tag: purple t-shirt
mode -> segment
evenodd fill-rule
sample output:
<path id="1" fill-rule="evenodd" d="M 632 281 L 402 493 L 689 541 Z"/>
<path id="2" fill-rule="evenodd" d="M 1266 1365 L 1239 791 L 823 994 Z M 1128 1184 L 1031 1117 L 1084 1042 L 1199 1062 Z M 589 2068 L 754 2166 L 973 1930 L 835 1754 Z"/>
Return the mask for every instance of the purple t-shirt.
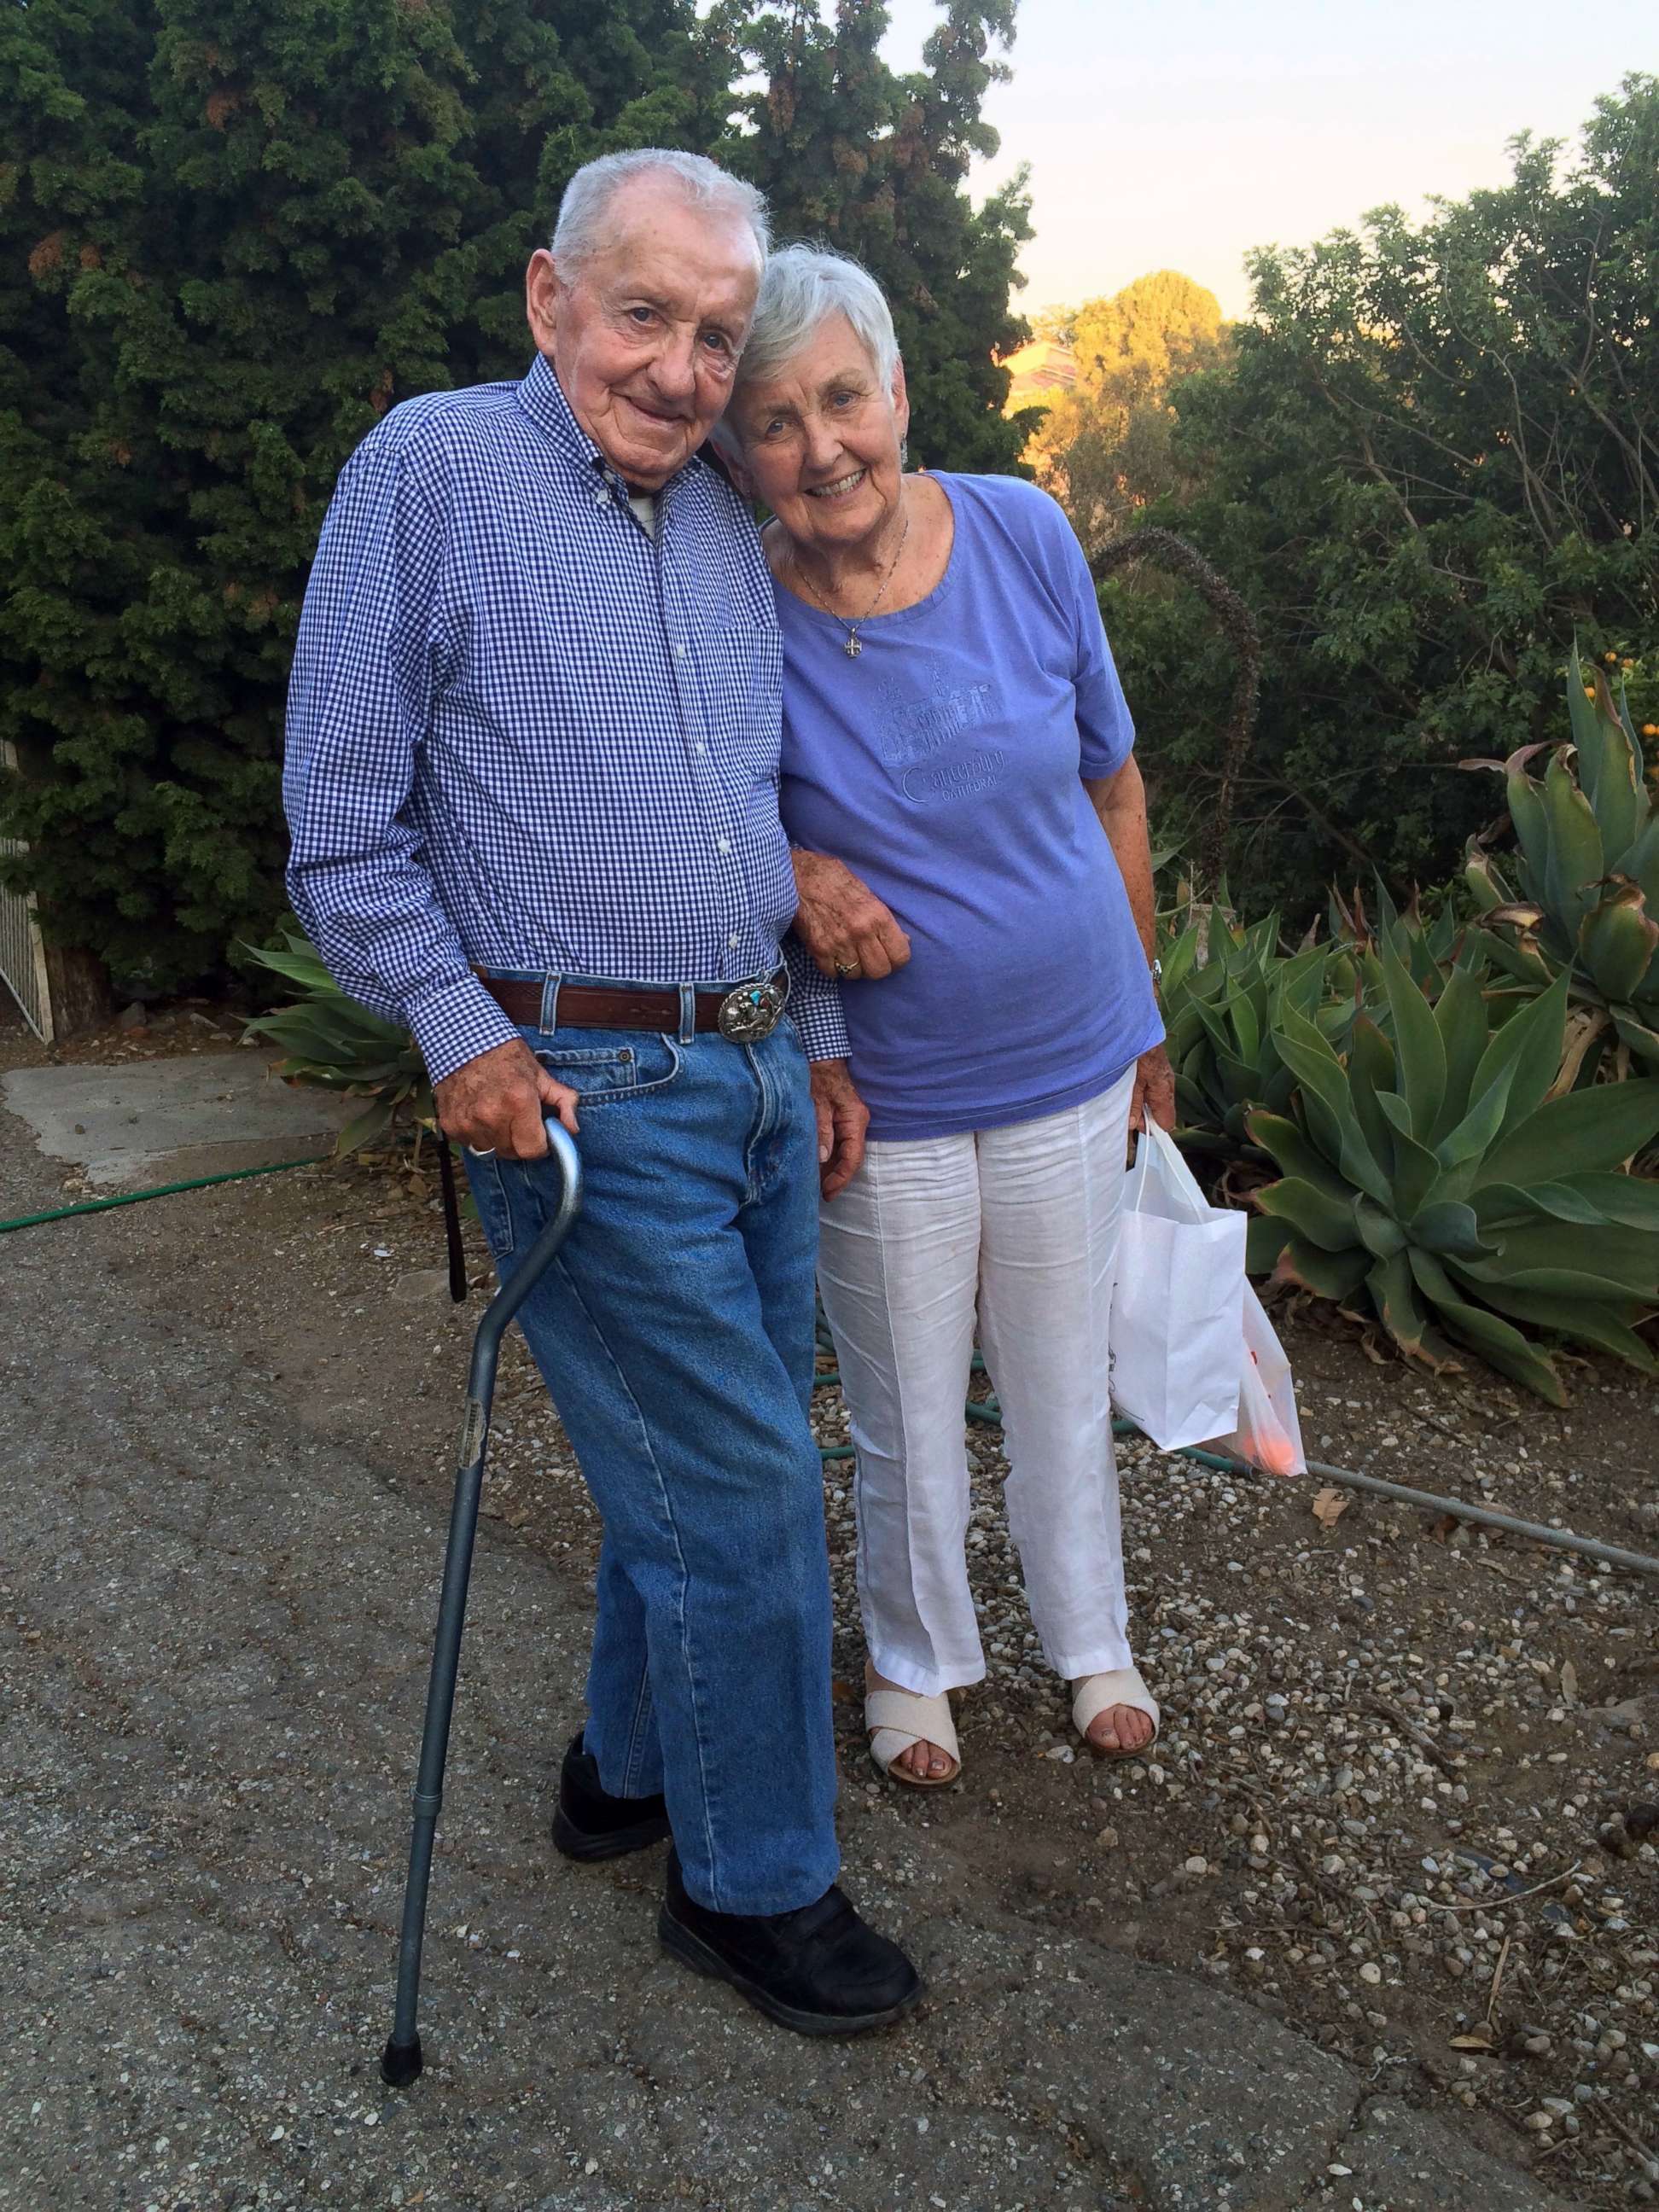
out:
<path id="1" fill-rule="evenodd" d="M 775 593 L 785 652 L 780 811 L 793 843 L 841 859 L 885 902 L 911 939 L 911 961 L 889 978 L 842 985 L 854 1079 L 869 1108 L 874 1139 L 919 1139 L 1014 1123 L 1060 1111 L 1102 1094 L 1164 1031 L 1118 865 L 1079 778 L 1110 776 L 1130 756 L 1133 729 L 1104 635 L 1091 576 L 1063 511 L 1045 493 L 1017 478 L 934 473 L 954 512 L 955 536 L 945 577 L 922 602 L 859 625 L 862 656 L 848 659 L 846 627 L 778 585 Z"/>

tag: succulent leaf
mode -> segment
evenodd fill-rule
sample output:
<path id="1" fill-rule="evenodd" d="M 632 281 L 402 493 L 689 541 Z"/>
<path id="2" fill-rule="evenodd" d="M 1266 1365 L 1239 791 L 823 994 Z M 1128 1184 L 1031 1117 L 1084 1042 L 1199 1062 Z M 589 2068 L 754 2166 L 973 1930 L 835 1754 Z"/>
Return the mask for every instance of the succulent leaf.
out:
<path id="1" fill-rule="evenodd" d="M 1613 1017 L 1620 1039 L 1638 1058 L 1659 1073 L 1659 1030 L 1627 1014 L 1621 1009 L 1614 1008 Z"/>
<path id="2" fill-rule="evenodd" d="M 1352 1093 L 1343 1066 L 1317 1028 L 1286 1008 L 1282 1010 L 1279 1052 L 1300 1085 L 1304 1109 L 1315 1138 L 1340 1167 L 1345 1176 L 1378 1203 L 1386 1206 L 1389 1194 L 1389 1179 L 1371 1153 L 1354 1111 Z"/>
<path id="3" fill-rule="evenodd" d="M 1607 865 L 1600 829 L 1589 801 L 1567 769 L 1564 749 L 1558 749 L 1549 762 L 1545 778 L 1542 802 L 1547 823 L 1547 857 L 1540 896 L 1553 913 L 1563 921 L 1571 938 L 1576 937 L 1579 923 L 1593 899 L 1593 886 L 1600 881 Z"/>
<path id="4" fill-rule="evenodd" d="M 1436 1146 L 1460 1122 L 1468 1109 L 1474 1076 L 1487 1041 L 1487 1017 L 1484 996 L 1475 974 L 1460 963 L 1451 973 L 1436 1006 L 1434 1017 L 1446 1066 L 1442 1107 L 1425 1141 Z"/>
<path id="5" fill-rule="evenodd" d="M 1614 1171 L 1593 1171 L 1528 1188 L 1524 1195 L 1541 1212 L 1594 1225 L 1603 1221 L 1659 1235 L 1659 1182 Z"/>
<path id="6" fill-rule="evenodd" d="M 1559 1063 L 1564 1035 L 1568 983 L 1564 974 L 1549 988 L 1514 1015 L 1492 1035 L 1478 1063 L 1470 1089 L 1474 1103 L 1468 1115 L 1438 1146 L 1439 1157 L 1448 1168 L 1467 1164 L 1483 1155 L 1502 1129 L 1516 1124 L 1547 1093 Z"/>
<path id="7" fill-rule="evenodd" d="M 1642 887 L 1626 877 L 1610 876 L 1601 901 L 1585 915 L 1579 931 L 1579 946 L 1583 965 L 1596 987 L 1611 1005 L 1632 1000 L 1648 973 L 1659 946 L 1659 923 L 1650 918 Z"/>
<path id="8" fill-rule="evenodd" d="M 1292 1237 L 1285 1244 L 1275 1271 L 1276 1279 L 1307 1290 L 1340 1304 L 1351 1297 L 1364 1280 L 1373 1263 L 1368 1252 L 1357 1246 L 1346 1254 L 1332 1255 Z"/>
<path id="9" fill-rule="evenodd" d="M 1266 1274 L 1273 1272 L 1291 1238 L 1291 1231 L 1288 1222 L 1262 1213 L 1250 1218 L 1247 1224 L 1246 1241 L 1246 1267 L 1250 1274 Z"/>
<path id="10" fill-rule="evenodd" d="M 1659 1375 L 1659 1359 L 1630 1326 L 1641 1314 L 1636 1306 L 1599 1303 L 1588 1297 L 1493 1285 L 1482 1285 L 1481 1297 L 1507 1315 L 1612 1354 L 1647 1376 Z"/>
<path id="11" fill-rule="evenodd" d="M 1579 739 L 1580 775 L 1600 826 L 1607 866 L 1616 869 L 1648 819 L 1649 809 L 1644 783 L 1641 750 L 1616 707 L 1603 672 L 1598 669 L 1595 677 L 1594 735 L 1589 746 L 1596 764 L 1592 773 L 1585 775 L 1583 739 Z"/>
<path id="12" fill-rule="evenodd" d="M 1335 1200 L 1314 1182 L 1289 1176 L 1258 1193 L 1258 1201 L 1264 1212 L 1285 1220 L 1297 1237 L 1334 1254 L 1351 1249 L 1356 1238 L 1355 1206 Z"/>
<path id="13" fill-rule="evenodd" d="M 1247 1115 L 1246 1129 L 1252 1141 L 1272 1157 L 1285 1175 L 1310 1182 L 1328 1197 L 1350 1204 L 1353 1194 L 1336 1168 L 1295 1122 L 1282 1115 L 1259 1109 Z"/>
<path id="14" fill-rule="evenodd" d="M 1540 890 L 1546 879 L 1549 860 L 1550 833 L 1540 787 L 1527 771 L 1526 759 L 1539 748 L 1528 748 L 1512 757 L 1506 765 L 1505 783 L 1509 811 L 1516 836 L 1521 865 L 1519 872 L 1523 888 Z"/>
<path id="15" fill-rule="evenodd" d="M 1347 1068 L 1355 1113 L 1370 1152 L 1389 1178 L 1394 1173 L 1395 1151 L 1393 1127 L 1377 1101 L 1392 1088 L 1395 1079 L 1395 1060 L 1393 1048 L 1376 1024 L 1365 1013 L 1357 1014 L 1351 1030 Z"/>
<path id="16" fill-rule="evenodd" d="M 1534 939 L 1529 937 L 1519 941 L 1495 934 L 1490 930 L 1476 929 L 1470 934 L 1478 939 L 1489 958 L 1507 974 L 1534 988 L 1545 988 L 1552 980 L 1553 969 L 1540 952 Z"/>
<path id="17" fill-rule="evenodd" d="M 1517 1282 L 1537 1269 L 1554 1269 L 1598 1279 L 1605 1286 L 1597 1296 L 1638 1297 L 1659 1304 L 1659 1242 L 1640 1230 L 1603 1222 L 1594 1225 L 1535 1218 L 1533 1222 L 1504 1229 L 1498 1255 L 1468 1261 L 1468 1271 L 1475 1276 Z"/>
<path id="18" fill-rule="evenodd" d="M 1462 879 L 1476 909 L 1484 914 L 1495 908 L 1512 902 L 1513 894 L 1489 855 L 1472 843 L 1466 853 Z"/>
<path id="19" fill-rule="evenodd" d="M 1474 1210 L 1464 1203 L 1442 1200 L 1425 1205 L 1407 1224 L 1412 1240 L 1436 1255 L 1470 1260 L 1493 1256 L 1501 1248 L 1483 1239 Z"/>
<path id="20" fill-rule="evenodd" d="M 1475 1212 L 1483 1228 L 1494 1231 L 1515 1225 L 1525 1225 L 1541 1215 L 1570 1224 L 1596 1226 L 1608 1218 L 1593 1199 L 1580 1194 L 1570 1182 L 1555 1182 L 1522 1189 L 1512 1185 L 1498 1183 L 1485 1187 L 1476 1195 Z M 1609 1181 L 1631 1179 L 1609 1176 Z"/>
<path id="21" fill-rule="evenodd" d="M 1659 913 L 1659 814 L 1651 817 L 1640 835 L 1618 862 L 1620 871 L 1640 884 L 1650 912 Z"/>
<path id="22" fill-rule="evenodd" d="M 1559 1372 L 1549 1358 L 1506 1321 L 1490 1310 L 1452 1296 L 1436 1302 L 1452 1334 L 1492 1364 L 1551 1403 L 1564 1407 L 1569 1401 Z"/>
<path id="23" fill-rule="evenodd" d="M 1439 1367 L 1452 1364 L 1449 1348 L 1431 1326 L 1429 1317 L 1419 1296 L 1413 1262 L 1415 1256 L 1404 1247 L 1390 1255 L 1378 1258 L 1365 1278 L 1375 1308 L 1387 1331 L 1407 1354 Z"/>
<path id="24" fill-rule="evenodd" d="M 1390 1203 L 1407 1220 L 1431 1202 L 1442 1182 L 1442 1163 L 1437 1155 L 1417 1139 L 1411 1131 L 1409 1108 L 1398 1092 L 1386 1091 L 1377 1093 L 1377 1104 L 1394 1126 L 1394 1185 Z M 1442 1195 L 1449 1195 L 1450 1185 Z"/>
<path id="25" fill-rule="evenodd" d="M 1426 1141 L 1439 1116 L 1445 1094 L 1446 1072 L 1445 1051 L 1435 1016 L 1418 985 L 1392 948 L 1382 955 L 1384 981 L 1392 1018 L 1401 1091 L 1409 1109 L 1412 1134 Z"/>
<path id="26" fill-rule="evenodd" d="M 1505 1132 L 1477 1169 L 1474 1180 L 1477 1188 L 1489 1182 L 1527 1185 L 1556 1179 L 1565 1169 L 1575 1174 L 1619 1168 L 1659 1133 L 1659 1079 L 1648 1079 L 1599 1085 L 1546 1101 L 1528 1120 Z"/>

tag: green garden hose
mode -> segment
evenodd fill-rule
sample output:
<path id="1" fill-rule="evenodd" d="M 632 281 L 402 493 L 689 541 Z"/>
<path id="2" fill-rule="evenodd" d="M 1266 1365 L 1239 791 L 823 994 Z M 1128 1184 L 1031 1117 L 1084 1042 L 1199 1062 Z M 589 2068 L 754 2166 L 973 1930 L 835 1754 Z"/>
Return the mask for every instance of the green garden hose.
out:
<path id="1" fill-rule="evenodd" d="M 0 1222 L 0 1234 L 78 1216 L 138 1203 L 159 1197 L 317 1164 L 319 1155 L 306 1158 L 220 1173 L 126 1194 L 82 1202 Z"/>

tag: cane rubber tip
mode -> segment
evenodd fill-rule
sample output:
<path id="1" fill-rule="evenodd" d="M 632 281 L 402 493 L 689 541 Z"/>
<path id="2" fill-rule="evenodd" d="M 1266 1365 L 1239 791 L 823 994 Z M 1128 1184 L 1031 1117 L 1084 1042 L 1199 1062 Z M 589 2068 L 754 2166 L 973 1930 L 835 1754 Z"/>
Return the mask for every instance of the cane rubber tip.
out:
<path id="1" fill-rule="evenodd" d="M 380 2070 L 383 2081 L 392 2088 L 403 2088 L 412 2083 L 422 2073 L 423 2063 L 421 2043 L 418 2036 L 407 2044 L 389 2040 L 382 2054 Z"/>

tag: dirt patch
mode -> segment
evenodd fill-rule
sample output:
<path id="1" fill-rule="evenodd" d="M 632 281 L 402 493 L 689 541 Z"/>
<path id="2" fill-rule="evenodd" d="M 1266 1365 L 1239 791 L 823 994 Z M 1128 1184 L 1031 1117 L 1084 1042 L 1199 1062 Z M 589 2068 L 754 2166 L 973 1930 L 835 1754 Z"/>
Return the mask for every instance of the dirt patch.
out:
<path id="1" fill-rule="evenodd" d="M 1133 1634 L 1165 1723 L 1147 1759 L 1101 1765 L 1073 1745 L 1062 1694 L 1036 1652 L 1002 1514 L 1000 1431 L 969 1425 L 975 1490 L 969 1547 L 989 1674 L 962 1703 L 964 1781 L 953 1790 L 895 1800 L 958 1857 L 964 1892 L 1216 1980 L 1346 2056 L 1392 2097 L 1455 2107 L 1490 2150 L 1534 2164 L 1553 2189 L 1596 2208 L 1659 2197 L 1658 1856 L 1644 1810 L 1659 1800 L 1659 1652 L 1652 1583 L 1351 1492 L 1329 1525 L 1311 1510 L 1320 1484 L 1237 1478 L 1129 1444 L 1121 1454 Z M 224 1328 L 252 1371 L 276 1382 L 304 1423 L 368 1455 L 385 1480 L 438 1507 L 449 1491 L 469 1340 L 481 1304 L 448 1304 L 435 1189 L 425 1178 L 355 1168 L 301 1170 L 135 1207 L 125 1265 L 165 1279 L 181 1313 Z M 1574 1364 L 1575 1404 L 1558 1413 L 1477 1370 L 1438 1382 L 1370 1358 L 1352 1334 L 1286 1319 L 1309 1451 L 1323 1459 L 1659 1553 L 1659 1393 L 1607 1364 Z M 586 1585 L 599 1527 L 556 1421 L 515 1333 L 503 1358 L 485 1513 Z M 877 1790 L 861 1753 L 849 1462 L 830 1462 L 825 1480 L 836 1598 L 837 1709 L 848 1791 Z M 835 1389 L 818 1394 L 822 1441 L 845 1437 Z M 185 1028 L 134 1049 L 192 1048 Z M 469 1231 L 471 1276 L 487 1284 L 488 1259 Z M 28 1047 L 0 1033 L 0 1066 Z M 23 1233 L 74 1237 L 72 1223 Z"/>

